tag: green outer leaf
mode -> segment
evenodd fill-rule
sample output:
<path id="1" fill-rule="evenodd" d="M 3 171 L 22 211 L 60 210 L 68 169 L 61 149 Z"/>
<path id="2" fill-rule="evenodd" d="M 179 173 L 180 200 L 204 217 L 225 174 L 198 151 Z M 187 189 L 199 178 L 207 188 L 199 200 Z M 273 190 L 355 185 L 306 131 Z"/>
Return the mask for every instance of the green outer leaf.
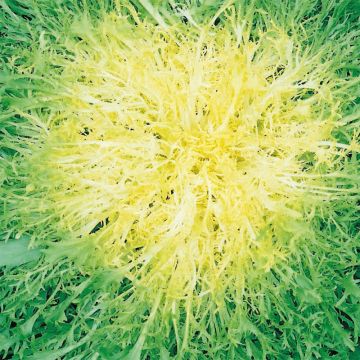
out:
<path id="1" fill-rule="evenodd" d="M 29 250 L 28 247 L 30 239 L 24 237 L 17 240 L 12 240 L 5 242 L 0 243 L 0 266 L 16 266 L 32 261 L 37 260 L 41 254 L 40 249 L 33 249 Z"/>

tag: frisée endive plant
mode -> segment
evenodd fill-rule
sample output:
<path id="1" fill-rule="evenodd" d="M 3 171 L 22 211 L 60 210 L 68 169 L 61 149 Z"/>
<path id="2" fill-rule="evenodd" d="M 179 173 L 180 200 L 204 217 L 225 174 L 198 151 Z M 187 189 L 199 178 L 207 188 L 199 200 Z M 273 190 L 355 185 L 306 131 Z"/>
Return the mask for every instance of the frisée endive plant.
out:
<path id="1" fill-rule="evenodd" d="M 253 0 L 229 1 L 180 1 L 4 0 L 0 5 L 1 72 L 0 77 L 0 183 L 1 224 L 0 261 L 0 356 L 5 359 L 329 359 L 359 358 L 360 291 L 359 286 L 359 59 L 359 6 L 355 0 L 287 1 Z"/>

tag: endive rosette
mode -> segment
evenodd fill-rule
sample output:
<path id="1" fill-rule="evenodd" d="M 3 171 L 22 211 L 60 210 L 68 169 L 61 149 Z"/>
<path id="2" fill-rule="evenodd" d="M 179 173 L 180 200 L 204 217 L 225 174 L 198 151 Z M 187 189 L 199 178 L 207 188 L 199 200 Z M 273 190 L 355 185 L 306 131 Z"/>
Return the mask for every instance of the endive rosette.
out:
<path id="1" fill-rule="evenodd" d="M 32 359 L 168 359 L 327 358 L 335 354 L 344 359 L 354 352 L 359 334 L 358 237 L 359 166 L 358 35 L 356 2 L 281 2 L 277 4 L 270 1 L 210 2 L 100 1 L 40 1 L 30 5 L 23 1 L 2 3 L 1 49 L 3 54 L 1 82 L 1 182 L 2 266 L 2 320 L 5 325 L 0 344 L 4 357 Z"/>

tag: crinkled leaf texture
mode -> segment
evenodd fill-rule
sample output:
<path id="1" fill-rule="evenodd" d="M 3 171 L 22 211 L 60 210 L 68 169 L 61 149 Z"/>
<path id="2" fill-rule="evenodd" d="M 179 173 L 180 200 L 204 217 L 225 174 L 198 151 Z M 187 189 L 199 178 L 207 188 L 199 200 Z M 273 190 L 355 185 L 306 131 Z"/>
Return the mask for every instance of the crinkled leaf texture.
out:
<path id="1" fill-rule="evenodd" d="M 359 217 L 360 185 L 359 104 L 359 1 L 344 0 L 300 1 L 249 0 L 229 1 L 86 0 L 4 0 L 0 2 L 0 234 L 0 357 L 6 359 L 93 359 L 160 360 L 175 359 L 358 359 L 360 322 Z"/>

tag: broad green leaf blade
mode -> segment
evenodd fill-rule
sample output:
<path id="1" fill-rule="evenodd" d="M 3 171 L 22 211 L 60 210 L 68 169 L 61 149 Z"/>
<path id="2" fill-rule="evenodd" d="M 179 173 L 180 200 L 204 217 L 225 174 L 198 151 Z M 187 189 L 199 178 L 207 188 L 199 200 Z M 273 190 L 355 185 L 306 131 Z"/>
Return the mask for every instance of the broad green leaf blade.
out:
<path id="1" fill-rule="evenodd" d="M 41 253 L 39 249 L 33 249 L 29 250 L 28 248 L 29 242 L 29 238 L 22 238 L 17 240 L 12 240 L 5 242 L 0 243 L 0 266 L 16 266 L 35 260 L 39 258 Z"/>

